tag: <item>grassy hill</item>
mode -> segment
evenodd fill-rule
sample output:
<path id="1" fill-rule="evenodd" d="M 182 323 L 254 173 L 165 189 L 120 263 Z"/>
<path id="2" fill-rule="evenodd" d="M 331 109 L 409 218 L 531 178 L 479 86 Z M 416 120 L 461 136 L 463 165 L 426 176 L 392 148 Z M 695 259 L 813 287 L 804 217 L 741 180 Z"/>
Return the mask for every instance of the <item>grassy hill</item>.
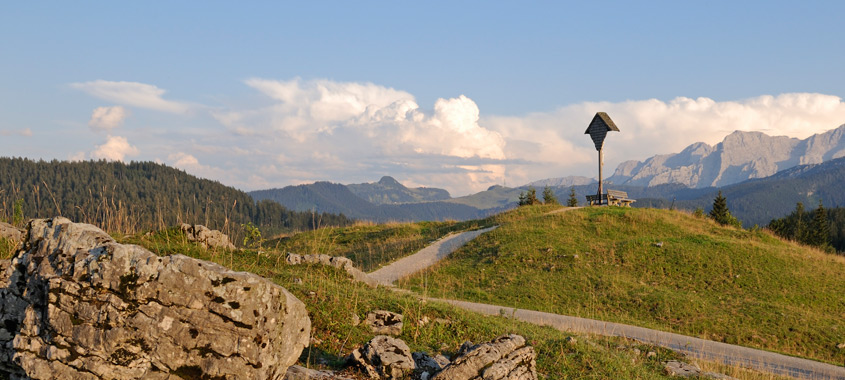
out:
<path id="1" fill-rule="evenodd" d="M 493 220 L 502 227 L 480 237 L 428 271 L 406 280 L 402 286 L 433 296 L 468 300 L 631 324 L 841 364 L 845 358 L 845 351 L 837 348 L 845 333 L 845 257 L 827 254 L 781 240 L 762 230 L 751 231 L 724 227 L 685 213 L 654 209 L 586 208 L 551 214 L 555 207 L 535 206 L 522 208 L 496 216 Z"/>
<path id="2" fill-rule="evenodd" d="M 577 336 L 575 341 L 568 340 L 572 335 L 546 327 L 540 327 L 505 317 L 489 317 L 461 310 L 444 303 L 427 301 L 408 293 L 391 291 L 382 287 L 377 289 L 352 281 L 347 274 L 331 267 L 305 265 L 289 266 L 284 264 L 284 248 L 265 247 L 260 254 L 255 250 L 227 251 L 205 250 L 189 242 L 178 229 L 169 229 L 150 235 L 140 235 L 123 238 L 123 242 L 139 244 L 161 255 L 182 254 L 215 262 L 236 270 L 249 271 L 265 277 L 286 288 L 306 304 L 312 323 L 312 343 L 302 353 L 298 363 L 313 368 L 341 368 L 347 354 L 375 336 L 364 325 L 352 325 L 352 314 L 363 320 L 367 313 L 374 310 L 390 310 L 405 315 L 405 325 L 399 338 L 405 341 L 412 350 L 454 355 L 464 341 L 482 342 L 509 333 L 524 335 L 537 352 L 537 366 L 541 379 L 671 379 L 663 371 L 662 362 L 668 360 L 690 361 L 669 350 L 624 339 L 593 336 Z M 376 246 L 393 244 L 385 235 L 411 237 L 417 228 L 439 230 L 435 235 L 446 233 L 448 229 L 472 228 L 474 226 L 457 224 L 430 226 L 423 223 L 382 226 L 357 226 L 332 229 L 332 234 L 360 232 L 356 238 L 347 239 L 340 246 L 348 246 L 354 242 L 365 242 Z M 723 372 L 742 380 L 772 380 L 780 377 L 699 361 L 704 369 Z M 302 233 L 301 239 L 325 239 L 318 230 Z M 425 318 L 433 322 L 420 323 Z M 650 352 L 656 352 L 655 356 L 646 356 Z M 378 232 L 390 231 L 379 236 Z M 297 253 L 317 253 L 301 251 Z"/>

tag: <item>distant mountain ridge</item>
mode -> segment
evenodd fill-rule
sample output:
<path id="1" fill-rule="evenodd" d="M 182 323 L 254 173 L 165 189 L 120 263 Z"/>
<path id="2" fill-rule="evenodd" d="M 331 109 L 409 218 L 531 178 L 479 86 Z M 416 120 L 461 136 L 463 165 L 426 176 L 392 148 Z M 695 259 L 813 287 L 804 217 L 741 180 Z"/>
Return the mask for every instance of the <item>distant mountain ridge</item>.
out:
<path id="1" fill-rule="evenodd" d="M 760 132 L 748 132 L 736 131 L 714 146 L 699 142 L 689 146 L 678 154 L 657 155 L 643 161 L 627 161 L 620 164 L 614 174 L 606 180 L 616 185 L 625 185 L 647 187 L 673 183 L 679 183 L 691 188 L 699 188 L 725 186 L 751 179 L 768 177 L 778 172 L 798 165 L 815 164 L 845 156 L 845 124 L 837 128 L 802 140 L 783 136 L 769 136 Z"/>
<path id="2" fill-rule="evenodd" d="M 411 188 L 406 187 L 390 176 L 385 176 L 375 183 L 350 184 L 346 186 L 350 191 L 359 197 L 372 203 L 377 205 L 382 204 L 391 204 L 412 203 L 447 200 L 452 197 L 447 190 L 436 188 L 429 188 L 425 187 Z"/>
<path id="3" fill-rule="evenodd" d="M 256 201 L 263 200 L 271 200 L 297 211 L 312 211 L 339 214 L 357 219 L 379 222 L 437 220 L 465 220 L 479 218 L 487 216 L 488 212 L 467 205 L 435 201 L 412 203 L 388 204 L 375 204 L 353 193 L 349 187 L 341 184 L 326 182 L 317 182 L 312 184 L 289 186 L 282 188 L 254 191 L 249 193 Z M 395 194 L 394 191 L 382 194 Z M 395 184 L 390 187 L 395 189 Z M 380 194 L 375 192 L 370 194 Z"/>

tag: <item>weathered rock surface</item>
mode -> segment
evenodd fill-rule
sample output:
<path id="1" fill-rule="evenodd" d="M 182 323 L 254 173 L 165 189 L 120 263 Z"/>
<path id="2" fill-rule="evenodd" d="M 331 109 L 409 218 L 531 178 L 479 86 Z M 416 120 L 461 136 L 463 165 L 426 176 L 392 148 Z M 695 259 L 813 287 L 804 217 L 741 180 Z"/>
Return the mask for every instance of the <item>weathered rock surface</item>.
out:
<path id="1" fill-rule="evenodd" d="M 674 361 L 668 361 L 664 363 L 664 372 L 668 375 L 678 377 L 696 377 L 723 380 L 738 380 L 733 377 L 718 373 L 712 372 L 703 372 L 700 367 L 695 364 L 691 364 L 672 360 Z"/>
<path id="2" fill-rule="evenodd" d="M 202 225 L 192 225 L 184 223 L 181 226 L 181 230 L 185 233 L 189 241 L 193 241 L 199 243 L 205 248 L 220 248 L 233 250 L 237 248 L 230 241 L 228 236 L 217 230 L 212 230 Z"/>
<path id="3" fill-rule="evenodd" d="M 25 231 L 21 230 L 10 224 L 5 223 L 0 221 L 0 238 L 4 238 L 10 240 L 14 242 L 18 242 L 22 240 Z"/>
<path id="4" fill-rule="evenodd" d="M 343 270 L 352 277 L 354 281 L 362 282 L 372 287 L 378 287 L 378 281 L 371 278 L 366 273 L 355 267 L 353 262 L 349 258 L 338 256 L 331 256 L 323 254 L 317 254 L 303 255 L 291 253 L 286 253 L 286 263 L 290 265 L 313 264 L 332 266 Z"/>
<path id="5" fill-rule="evenodd" d="M 371 328 L 373 333 L 383 335 L 400 335 L 403 327 L 403 315 L 388 311 L 382 310 L 377 310 L 369 313 L 363 323 Z"/>
<path id="6" fill-rule="evenodd" d="M 404 341 L 388 336 L 380 335 L 375 337 L 369 342 L 359 349 L 352 352 L 348 360 L 370 377 L 377 379 L 401 379 L 415 369 L 415 362 L 411 355 L 410 349 Z"/>
<path id="7" fill-rule="evenodd" d="M 422 379 L 428 379 L 433 374 L 437 373 L 450 364 L 450 360 L 442 355 L 437 355 L 433 357 L 423 352 L 414 352 L 412 355 L 415 364 L 415 368 L 414 372 Z"/>
<path id="8" fill-rule="evenodd" d="M 535 353 L 533 347 L 526 345 L 525 339 L 521 336 L 513 334 L 497 338 L 492 341 L 474 346 L 465 344 L 462 348 L 463 354 L 454 359 L 450 364 L 432 378 L 434 380 L 466 380 L 473 379 L 496 380 L 502 379 L 513 380 L 537 380 Z"/>
<path id="9" fill-rule="evenodd" d="M 32 220 L 24 247 L 0 278 L 0 372 L 37 379 L 174 379 L 178 376 L 215 379 L 282 379 L 288 367 L 296 361 L 309 338 L 310 324 L 304 304 L 284 289 L 256 275 L 230 271 L 218 265 L 179 255 L 160 257 L 138 246 L 118 244 L 102 231 L 91 225 L 74 223 L 64 218 Z"/>
<path id="10" fill-rule="evenodd" d="M 337 373 L 330 371 L 325 371 L 310 369 L 297 365 L 289 366 L 284 380 L 352 380 L 352 379 L 337 374 Z"/>

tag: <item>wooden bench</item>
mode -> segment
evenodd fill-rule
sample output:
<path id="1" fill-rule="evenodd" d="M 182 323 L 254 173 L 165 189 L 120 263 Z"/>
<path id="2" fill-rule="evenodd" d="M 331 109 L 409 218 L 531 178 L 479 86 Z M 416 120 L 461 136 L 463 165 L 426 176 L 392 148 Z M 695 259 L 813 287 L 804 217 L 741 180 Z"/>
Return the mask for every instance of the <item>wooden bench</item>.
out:
<path id="1" fill-rule="evenodd" d="M 609 205 L 613 205 L 625 207 L 630 207 L 635 200 L 633 199 L 629 199 L 627 193 L 623 191 L 607 190 L 607 197 Z"/>
<path id="2" fill-rule="evenodd" d="M 590 206 L 599 205 L 608 203 L 608 194 L 601 194 L 600 196 L 596 194 L 592 194 L 594 195 L 586 195 L 587 201 Z"/>

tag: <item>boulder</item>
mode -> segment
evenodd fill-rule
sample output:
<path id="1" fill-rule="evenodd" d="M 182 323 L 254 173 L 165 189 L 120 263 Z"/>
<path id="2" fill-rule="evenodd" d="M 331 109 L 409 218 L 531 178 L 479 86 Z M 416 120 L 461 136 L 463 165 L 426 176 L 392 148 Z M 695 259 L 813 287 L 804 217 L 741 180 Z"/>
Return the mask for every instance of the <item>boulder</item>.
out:
<path id="1" fill-rule="evenodd" d="M 20 242 L 23 238 L 24 231 L 19 229 L 11 224 L 0 222 L 0 238 L 4 238 L 12 241 L 13 242 Z"/>
<path id="2" fill-rule="evenodd" d="M 377 310 L 369 313 L 363 323 L 371 328 L 372 332 L 376 334 L 387 335 L 400 335 L 403 327 L 403 315 L 383 310 Z"/>
<path id="3" fill-rule="evenodd" d="M 473 379 L 496 380 L 504 379 L 511 380 L 537 380 L 535 353 L 533 347 L 526 345 L 525 339 L 521 336 L 514 334 L 500 337 L 492 341 L 474 346 L 465 343 L 462 347 L 463 353 L 457 357 L 446 367 L 431 379 L 436 380 L 466 380 Z"/>
<path id="4" fill-rule="evenodd" d="M 181 226 L 181 230 L 185 233 L 189 241 L 200 243 L 206 249 L 224 248 L 223 249 L 235 250 L 237 248 L 230 241 L 228 236 L 217 230 L 212 230 L 202 225 L 192 225 L 184 223 Z"/>
<path id="5" fill-rule="evenodd" d="M 349 358 L 350 362 L 371 378 L 380 379 L 401 379 L 415 369 L 415 362 L 411 355 L 410 349 L 404 341 L 388 336 L 380 335 L 375 337 L 358 350 L 353 351 Z"/>
<path id="6" fill-rule="evenodd" d="M 171 379 L 175 377 L 227 379 L 282 379 L 309 341 L 310 323 L 304 304 L 284 289 L 254 274 L 231 271 L 218 265 L 180 255 L 160 257 L 138 246 L 117 244 L 109 235 L 91 225 L 74 223 L 64 218 L 31 220 L 27 241 L 0 278 L 0 371 L 16 377 L 39 379 Z"/>

